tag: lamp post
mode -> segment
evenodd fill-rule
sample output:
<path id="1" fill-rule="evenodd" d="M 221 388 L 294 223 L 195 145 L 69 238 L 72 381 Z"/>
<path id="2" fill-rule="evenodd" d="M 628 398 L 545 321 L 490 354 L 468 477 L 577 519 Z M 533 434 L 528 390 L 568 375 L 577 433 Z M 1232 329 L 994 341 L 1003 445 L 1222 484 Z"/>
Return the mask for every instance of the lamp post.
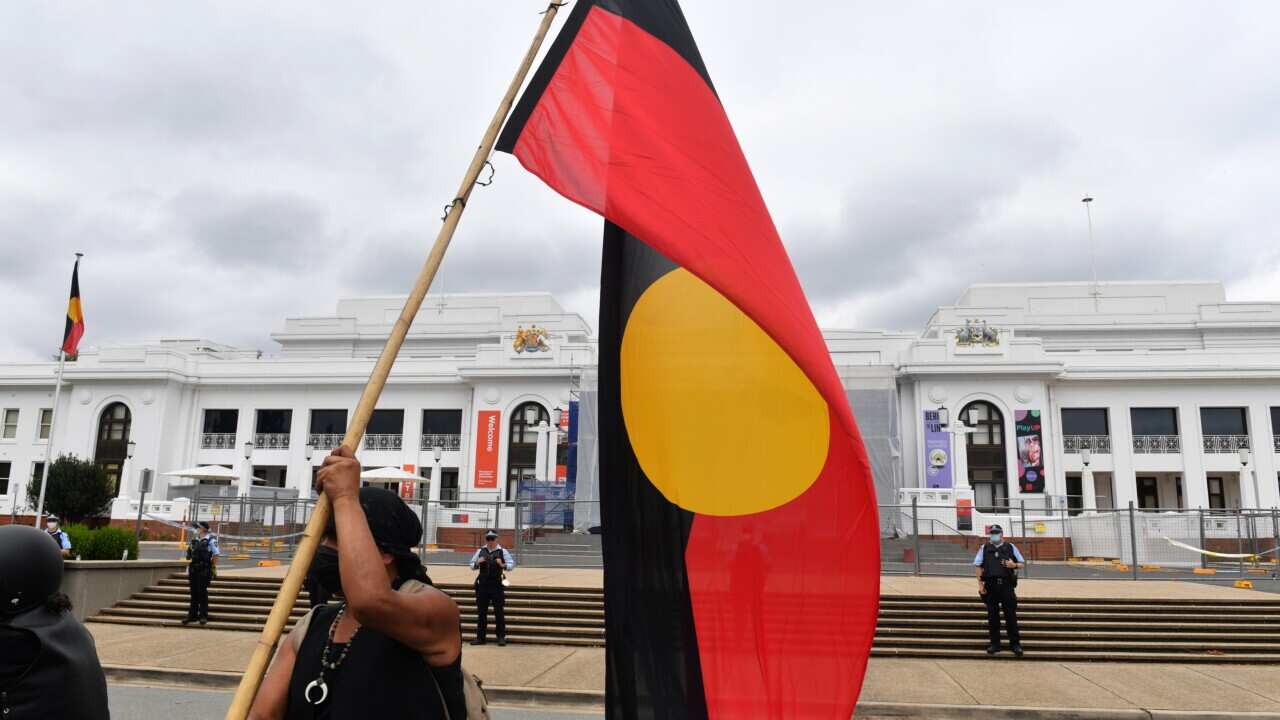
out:
<path id="1" fill-rule="evenodd" d="M 1248 472 L 1252 481 L 1253 499 L 1255 508 L 1261 508 L 1262 505 L 1256 471 L 1249 467 L 1250 455 L 1248 448 L 1241 448 L 1237 451 L 1242 468 L 1241 473 Z"/>
<path id="2" fill-rule="evenodd" d="M 136 450 L 136 442 L 131 440 L 126 445 L 126 458 L 121 470 L 119 494 L 122 497 L 128 497 L 128 461 L 132 459 Z"/>
<path id="3" fill-rule="evenodd" d="M 1096 488 L 1092 470 L 1090 466 L 1091 462 L 1091 448 L 1081 448 L 1080 453 L 1082 465 L 1081 483 L 1082 503 L 1082 510 L 1088 512 L 1096 511 Z"/>
<path id="4" fill-rule="evenodd" d="M 299 485 L 299 499 L 308 499 L 311 495 L 314 478 L 314 467 L 312 460 L 315 450 L 315 446 L 309 442 L 304 448 L 304 456 L 308 468 L 308 472 L 304 477 Z"/>
<path id="5" fill-rule="evenodd" d="M 433 464 L 429 483 L 427 500 L 424 504 L 424 512 L 427 528 L 427 542 L 434 548 L 438 543 L 438 517 L 440 501 L 440 482 L 442 474 L 441 463 L 444 450 L 442 445 L 437 444 L 432 450 Z"/>
<path id="6" fill-rule="evenodd" d="M 243 452 L 244 462 L 241 474 L 239 493 L 242 497 L 250 495 L 250 489 L 252 474 L 252 470 L 251 459 L 255 444 L 251 441 L 246 441 L 243 445 Z"/>

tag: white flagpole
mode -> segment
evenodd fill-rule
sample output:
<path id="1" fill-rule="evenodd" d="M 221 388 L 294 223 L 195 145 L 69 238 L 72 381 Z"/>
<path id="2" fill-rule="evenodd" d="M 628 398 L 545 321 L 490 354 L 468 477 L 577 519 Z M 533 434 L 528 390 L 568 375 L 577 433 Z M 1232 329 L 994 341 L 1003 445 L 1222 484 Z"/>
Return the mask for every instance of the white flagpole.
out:
<path id="1" fill-rule="evenodd" d="M 37 509 L 35 516 L 35 527 L 40 528 L 47 486 L 47 480 L 52 459 L 52 455 L 55 436 L 55 425 L 61 390 L 66 353 L 60 349 L 59 354 L 59 360 L 53 403 L 51 411 L 49 436 L 46 448 L 45 460 L 42 470 L 41 484 Z"/>

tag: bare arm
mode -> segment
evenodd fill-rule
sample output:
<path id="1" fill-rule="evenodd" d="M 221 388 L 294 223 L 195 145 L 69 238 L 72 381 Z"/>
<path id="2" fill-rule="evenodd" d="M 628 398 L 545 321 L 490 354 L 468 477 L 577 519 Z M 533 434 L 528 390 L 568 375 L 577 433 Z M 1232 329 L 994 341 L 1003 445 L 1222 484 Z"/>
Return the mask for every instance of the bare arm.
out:
<path id="1" fill-rule="evenodd" d="M 382 556 L 373 539 L 358 498 L 360 465 L 349 451 L 339 447 L 327 458 L 316 479 L 332 502 L 338 538 L 339 565 L 344 596 L 353 615 L 360 624 L 377 630 L 422 654 L 433 666 L 451 663 L 461 651 L 460 614 L 456 603 L 445 594 L 433 588 L 417 593 L 400 593 L 393 590 L 388 581 Z"/>
<path id="2" fill-rule="evenodd" d="M 293 633 L 284 638 L 274 659 L 260 687 L 249 714 L 249 720 L 280 720 L 285 717 L 288 695 L 288 687 L 296 660 Z"/>

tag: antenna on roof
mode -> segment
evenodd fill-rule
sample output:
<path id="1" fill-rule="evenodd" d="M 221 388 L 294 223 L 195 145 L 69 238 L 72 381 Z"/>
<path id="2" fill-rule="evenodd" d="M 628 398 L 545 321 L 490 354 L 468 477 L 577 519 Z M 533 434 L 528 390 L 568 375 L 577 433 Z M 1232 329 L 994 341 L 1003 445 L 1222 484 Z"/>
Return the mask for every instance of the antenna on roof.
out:
<path id="1" fill-rule="evenodd" d="M 1087 195 L 1081 201 L 1085 207 L 1088 226 L 1090 257 L 1090 262 L 1093 287 L 1090 294 L 1094 297 L 1095 303 L 1096 310 L 1100 294 L 1100 289 L 1098 283 L 1096 264 L 1096 253 L 1091 218 L 1091 204 L 1095 198 Z"/>

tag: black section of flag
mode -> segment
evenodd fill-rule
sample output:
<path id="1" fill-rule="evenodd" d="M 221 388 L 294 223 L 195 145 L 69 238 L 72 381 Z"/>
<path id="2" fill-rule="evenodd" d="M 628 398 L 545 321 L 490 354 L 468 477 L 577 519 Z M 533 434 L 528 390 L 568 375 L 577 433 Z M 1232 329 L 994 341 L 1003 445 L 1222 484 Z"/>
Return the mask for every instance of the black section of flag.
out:
<path id="1" fill-rule="evenodd" d="M 606 610 L 606 712 L 611 720 L 638 720 L 642 718 L 706 718 L 707 710 L 684 557 L 694 515 L 670 503 L 646 478 L 633 452 L 622 415 L 620 351 L 626 323 L 635 302 L 654 281 L 677 267 L 671 261 L 606 221 L 603 248 L 600 312 L 600 488 Z"/>
<path id="2" fill-rule="evenodd" d="M 576 37 L 579 29 L 593 7 L 625 18 L 671 47 L 680 56 L 703 78 L 714 94 L 715 90 L 679 5 L 675 0 L 577 0 L 565 23 L 510 115 L 496 145 L 497 151 L 511 153 L 527 121 Z"/>

